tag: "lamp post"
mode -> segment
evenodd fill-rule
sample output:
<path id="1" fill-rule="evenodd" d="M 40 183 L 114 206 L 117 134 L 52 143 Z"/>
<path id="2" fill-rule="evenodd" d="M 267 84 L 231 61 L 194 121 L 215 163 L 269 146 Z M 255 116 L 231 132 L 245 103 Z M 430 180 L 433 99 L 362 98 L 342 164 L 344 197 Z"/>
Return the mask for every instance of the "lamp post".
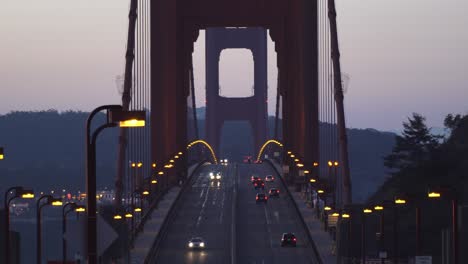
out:
<path id="1" fill-rule="evenodd" d="M 366 215 L 370 214 L 372 213 L 372 209 L 368 208 L 364 208 L 362 211 L 362 222 L 361 220 L 362 225 L 361 230 L 362 234 L 361 241 L 362 244 L 361 249 L 362 250 L 361 253 L 362 263 L 366 263 Z"/>
<path id="2" fill-rule="evenodd" d="M 123 111 L 121 105 L 105 105 L 97 108 L 92 111 L 87 119 L 86 128 L 86 184 L 87 208 L 88 212 L 87 216 L 87 256 L 88 264 L 97 264 L 97 228 L 96 213 L 97 209 L 96 202 L 96 142 L 98 134 L 106 128 L 119 126 L 122 127 L 141 127 L 145 125 L 145 111 Z M 97 128 L 91 136 L 91 124 L 94 116 L 103 110 L 107 110 L 107 118 L 106 123 Z"/>
<path id="3" fill-rule="evenodd" d="M 63 257 L 62 262 L 66 264 L 67 256 L 67 245 L 66 240 L 64 236 L 66 232 L 66 217 L 69 212 L 74 211 L 78 213 L 85 212 L 85 207 L 77 205 L 77 204 L 73 202 L 71 203 L 66 203 L 62 208 L 62 259 Z M 66 211 L 66 207 L 70 207 L 70 209 Z"/>
<path id="4" fill-rule="evenodd" d="M 399 206 L 405 205 L 407 202 L 406 198 L 400 197 L 395 197 L 394 202 L 394 219 L 393 226 L 394 238 L 393 253 L 394 263 L 398 264 L 399 254 L 398 249 L 399 251 L 398 244 L 398 221 L 399 223 L 398 210 Z"/>
<path id="5" fill-rule="evenodd" d="M 459 264 L 458 241 L 458 201 L 456 191 L 452 188 L 436 188 L 438 189 L 429 190 L 427 197 L 430 199 L 439 199 L 443 197 L 447 197 L 451 199 L 451 209 L 452 213 L 451 217 L 452 233 L 452 256 L 454 264 Z"/>
<path id="6" fill-rule="evenodd" d="M 37 264 L 41 264 L 41 258 L 42 260 L 41 252 L 42 248 L 41 227 L 41 211 L 43 207 L 47 205 L 58 206 L 62 206 L 62 202 L 61 199 L 57 199 L 50 195 L 43 195 L 38 199 L 36 207 L 37 219 L 37 228 L 36 233 L 37 231 L 36 241 L 37 239 L 36 246 L 36 260 Z M 45 199 L 47 203 L 41 204 L 42 203 L 40 202 Z"/>
<path id="7" fill-rule="evenodd" d="M 20 198 L 30 199 L 34 198 L 34 195 L 32 190 L 26 190 L 22 187 L 20 186 L 16 186 L 8 189 L 5 194 L 4 198 L 5 220 L 5 230 L 4 228 L 5 236 L 5 263 L 8 264 L 10 263 L 10 228 L 9 209 L 11 201 L 16 198 Z M 8 195 L 12 192 L 14 192 L 14 196 L 8 199 Z M 3 157 L 3 152 L 0 152 Z"/>
<path id="8" fill-rule="evenodd" d="M 384 205 L 375 205 L 374 207 L 374 211 L 376 212 L 380 212 L 380 216 L 379 233 L 380 233 L 379 240 L 379 245 L 380 250 L 382 253 L 385 249 L 385 225 L 384 221 L 385 217 L 384 208 L 385 210 Z M 382 256 L 381 258 L 381 263 L 384 264 L 385 262 L 385 260 Z"/>

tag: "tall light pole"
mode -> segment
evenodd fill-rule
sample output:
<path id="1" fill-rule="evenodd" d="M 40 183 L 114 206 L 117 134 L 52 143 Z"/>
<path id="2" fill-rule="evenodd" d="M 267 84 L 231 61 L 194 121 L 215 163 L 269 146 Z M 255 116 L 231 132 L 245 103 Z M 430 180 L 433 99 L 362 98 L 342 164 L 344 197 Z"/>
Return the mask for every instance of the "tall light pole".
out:
<path id="1" fill-rule="evenodd" d="M 362 234 L 361 241 L 362 245 L 361 249 L 361 253 L 362 263 L 366 263 L 366 251 L 367 253 L 366 246 L 366 217 L 367 215 L 372 213 L 372 209 L 368 208 L 364 208 L 362 212 L 362 225 L 361 230 Z"/>
<path id="2" fill-rule="evenodd" d="M 20 186 L 15 186 L 17 187 L 12 187 L 8 189 L 5 193 L 4 199 L 5 219 L 5 227 L 4 231 L 5 237 L 5 263 L 8 264 L 10 263 L 10 226 L 9 211 L 10 203 L 13 199 L 22 197 L 20 198 L 30 199 L 34 198 L 34 194 L 32 190 L 27 190 Z M 8 197 L 11 192 L 13 192 L 14 196 L 10 198 L 8 198 Z M 3 156 L 3 152 L 1 152 L 2 154 L 1 155 Z"/>
<path id="3" fill-rule="evenodd" d="M 71 203 L 66 203 L 62 208 L 62 258 L 63 258 L 62 262 L 66 264 L 67 256 L 67 246 L 65 236 L 64 236 L 66 232 L 66 217 L 68 213 L 74 211 L 78 213 L 85 212 L 85 207 L 77 205 L 77 204 L 73 202 Z M 70 207 L 70 209 L 66 211 L 67 207 Z"/>
<path id="4" fill-rule="evenodd" d="M 447 197 L 451 199 L 451 209 L 452 213 L 451 217 L 452 233 L 452 256 L 454 264 L 459 264 L 458 241 L 458 199 L 456 191 L 452 188 L 438 188 L 431 190 L 426 194 L 429 199 L 439 199 L 443 197 Z"/>
<path id="5" fill-rule="evenodd" d="M 62 206 L 63 203 L 62 203 L 61 199 L 57 199 L 50 195 L 43 195 L 38 199 L 36 207 L 37 226 L 36 233 L 36 260 L 37 264 L 41 264 L 42 254 L 41 256 L 42 251 L 41 222 L 41 212 L 43 207 L 48 205 L 57 206 Z M 41 204 L 42 203 L 40 202 L 45 199 L 47 203 Z"/>
<path id="6" fill-rule="evenodd" d="M 86 187 L 87 207 L 88 211 L 87 218 L 87 254 L 88 264 L 97 264 L 97 225 L 96 214 L 97 210 L 96 201 L 96 144 L 97 136 L 106 128 L 119 126 L 122 127 L 141 127 L 145 125 L 145 111 L 123 111 L 121 105 L 104 105 L 93 110 L 88 117 L 86 125 L 86 175 Z M 97 128 L 91 135 L 91 123 L 96 114 L 106 109 L 107 115 L 106 123 Z"/>

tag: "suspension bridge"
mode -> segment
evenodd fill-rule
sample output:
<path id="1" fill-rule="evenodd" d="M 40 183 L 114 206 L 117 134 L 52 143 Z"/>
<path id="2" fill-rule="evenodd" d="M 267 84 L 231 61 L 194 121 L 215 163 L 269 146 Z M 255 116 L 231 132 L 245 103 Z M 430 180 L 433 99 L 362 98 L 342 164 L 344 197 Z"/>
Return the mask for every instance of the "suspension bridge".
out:
<path id="1" fill-rule="evenodd" d="M 121 105 L 100 106 L 91 114 L 87 124 L 86 207 L 71 207 L 86 213 L 82 252 L 87 263 L 363 263 L 399 263 L 399 251 L 396 231 L 392 238 L 394 245 L 385 245 L 383 227 L 379 233 L 382 243 L 369 254 L 364 225 L 359 239 L 350 239 L 354 226 L 351 219 L 358 215 L 359 221 L 365 222 L 364 214 L 374 209 L 355 207 L 352 198 L 344 106 L 343 85 L 334 0 L 305 1 L 301 0 L 173 0 L 130 0 L 126 58 Z M 103 129 L 119 126 L 119 134 L 115 198 L 112 205 L 105 208 L 96 205 L 96 138 Z M 221 52 L 227 49 L 248 49 L 252 52 L 254 84 L 252 97 L 228 98 L 220 95 L 219 64 Z M 242 163 L 229 162 L 221 154 L 221 131 L 224 123 L 242 119 L 251 127 L 254 153 Z M 203 135 L 197 111 L 193 56 L 194 45 L 203 29 L 205 33 L 206 120 Z M 272 39 L 277 57 L 277 74 L 274 125 L 272 130 L 268 125 L 268 75 L 267 46 L 268 38 Z M 107 123 L 90 132 L 93 115 L 106 111 Z M 70 263 L 72 250 L 65 247 L 68 238 L 64 236 L 63 263 Z M 16 198 L 32 195 L 21 188 L 13 189 Z M 104 234 L 99 230 L 101 218 L 110 226 Z M 46 204 L 37 203 L 38 208 L 58 202 L 48 196 Z M 42 263 L 41 246 L 37 247 L 37 264 Z M 6 253 L 6 263 L 10 263 L 10 255 Z M 39 227 L 37 243 L 41 244 Z M 295 247 L 284 247 L 290 241 Z M 383 210 L 383 206 L 376 206 L 374 210 Z M 113 237 L 107 241 L 101 237 Z"/>

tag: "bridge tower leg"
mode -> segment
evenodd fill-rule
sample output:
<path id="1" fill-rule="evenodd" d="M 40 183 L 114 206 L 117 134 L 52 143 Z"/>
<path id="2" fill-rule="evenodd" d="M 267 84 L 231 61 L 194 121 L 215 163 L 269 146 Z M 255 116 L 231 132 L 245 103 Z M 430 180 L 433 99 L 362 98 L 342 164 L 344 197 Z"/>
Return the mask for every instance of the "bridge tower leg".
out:
<path id="1" fill-rule="evenodd" d="M 171 156 L 180 151 L 186 152 L 187 134 L 187 97 L 189 93 L 189 72 L 190 58 L 193 47 L 193 29 L 184 27 L 183 23 L 178 23 L 176 1 L 155 1 L 151 6 L 151 112 L 150 116 L 151 126 L 151 153 L 152 159 L 156 164 L 156 169 L 160 169 L 165 165 L 161 162 L 167 161 Z M 160 185 L 166 187 L 177 182 L 176 171 L 166 174 L 159 179 Z"/>
<path id="2" fill-rule="evenodd" d="M 208 28 L 206 31 L 206 122 L 207 140 L 213 147 L 216 153 L 220 153 L 220 144 L 221 132 L 224 122 L 230 120 L 247 120 L 251 126 L 253 133 L 254 151 L 258 151 L 267 138 L 268 132 L 267 123 L 267 37 L 265 28 Z M 219 62 L 221 51 L 230 48 L 245 48 L 251 50 L 254 60 L 254 96 L 243 98 L 227 98 L 219 95 Z"/>
<path id="3" fill-rule="evenodd" d="M 319 118 L 318 73 L 318 34 L 317 1 L 291 1 L 290 13 L 283 23 L 275 25 L 272 34 L 278 56 L 278 62 L 280 85 L 280 90 L 283 100 L 282 108 L 283 124 L 283 141 L 286 151 L 291 151 L 300 156 L 307 167 L 311 167 L 313 162 L 319 161 Z"/>

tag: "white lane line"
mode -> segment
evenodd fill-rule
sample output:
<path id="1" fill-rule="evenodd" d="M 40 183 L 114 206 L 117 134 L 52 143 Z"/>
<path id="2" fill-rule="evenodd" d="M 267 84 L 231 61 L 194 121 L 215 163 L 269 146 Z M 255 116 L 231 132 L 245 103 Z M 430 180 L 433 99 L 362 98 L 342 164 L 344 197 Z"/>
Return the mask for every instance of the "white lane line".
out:
<path id="1" fill-rule="evenodd" d="M 273 248 L 273 243 L 271 233 L 270 222 L 268 216 L 266 205 L 265 205 L 264 209 L 266 221 L 267 223 L 267 230 L 269 238 L 270 248 Z"/>
<path id="2" fill-rule="evenodd" d="M 205 189 L 202 189 L 201 193 L 200 194 L 200 198 L 203 196 Z"/>
<path id="3" fill-rule="evenodd" d="M 205 208 L 209 195 L 210 188 L 208 185 L 207 190 L 205 195 L 205 199 L 202 205 L 198 219 L 197 220 L 197 224 L 196 222 L 195 228 L 198 228 L 199 224 L 200 225 L 202 218 L 202 214 L 203 216 Z"/>

